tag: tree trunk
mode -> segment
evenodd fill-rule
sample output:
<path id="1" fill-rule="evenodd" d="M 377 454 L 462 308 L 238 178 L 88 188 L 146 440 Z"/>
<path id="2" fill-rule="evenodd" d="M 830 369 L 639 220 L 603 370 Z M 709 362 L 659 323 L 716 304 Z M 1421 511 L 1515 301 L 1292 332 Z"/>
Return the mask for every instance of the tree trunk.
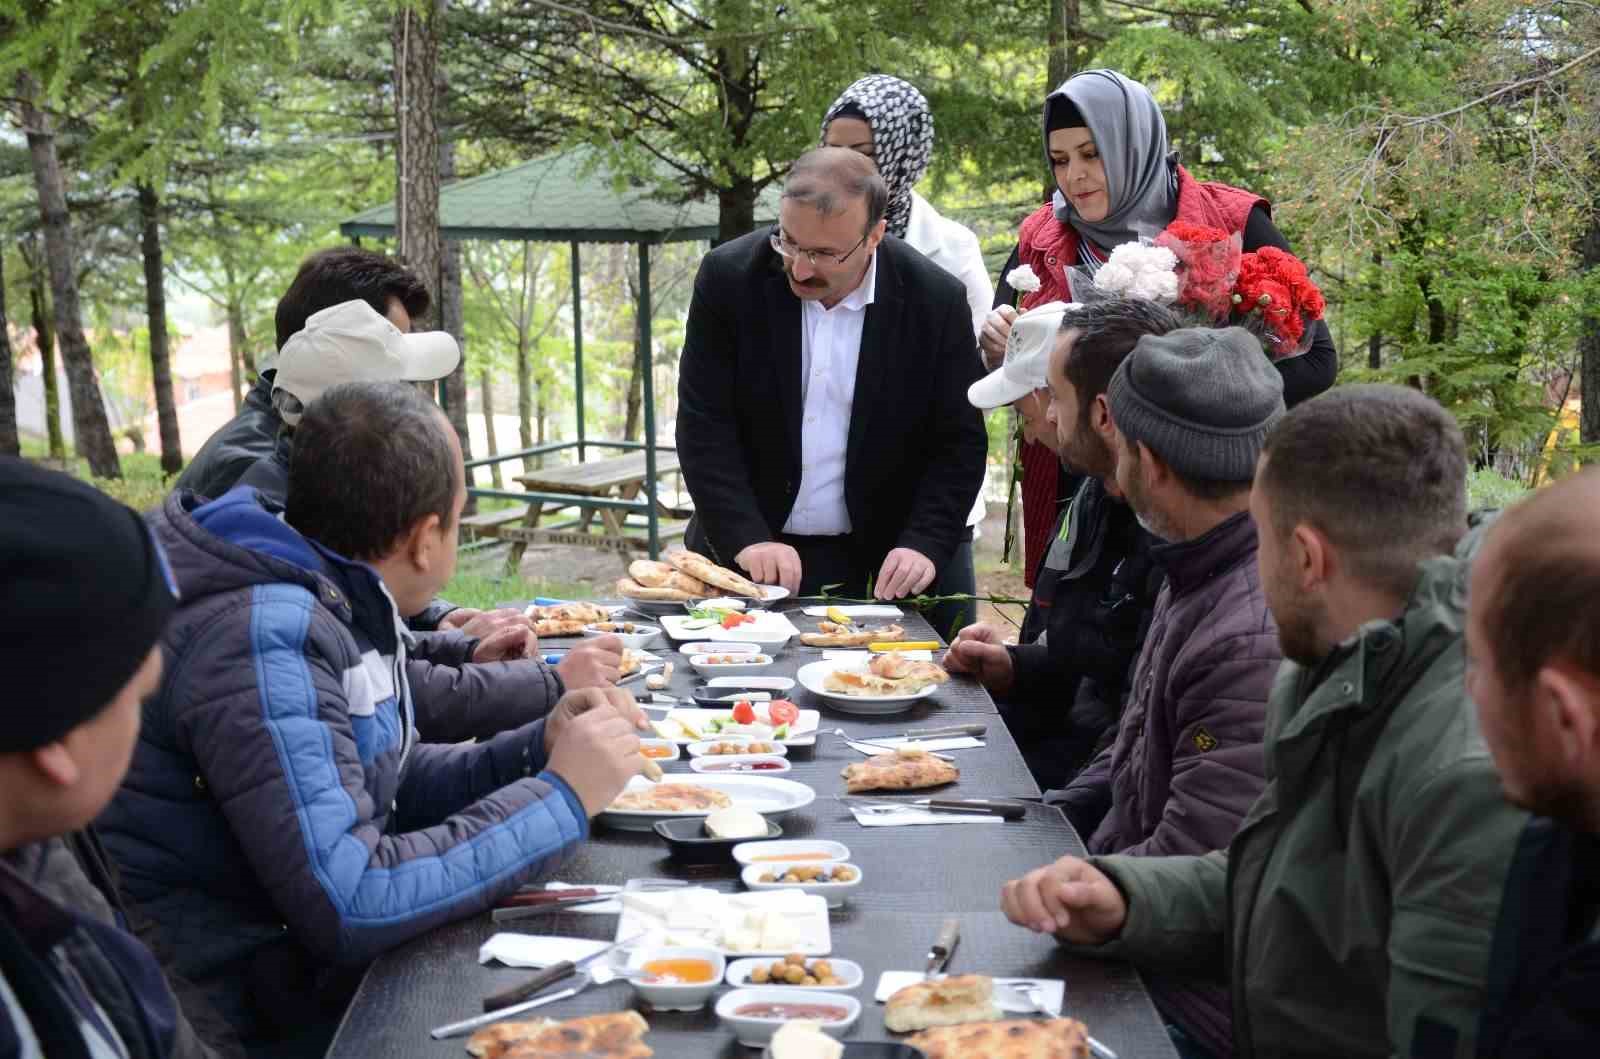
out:
<path id="1" fill-rule="evenodd" d="M 455 337 L 462 350 L 462 358 L 456 369 L 444 380 L 446 413 L 455 428 L 466 460 L 473 459 L 470 435 L 466 357 L 467 343 L 464 324 L 463 278 L 460 241 L 441 241 L 439 291 L 441 326 Z M 439 184 L 440 188 L 456 181 L 456 145 L 452 139 L 440 140 L 438 152 Z M 435 95 L 436 107 L 442 112 L 446 85 L 446 69 L 441 63 L 436 68 Z M 436 9 L 434 27 L 442 28 L 443 2 Z M 469 497 L 466 508 L 475 512 L 475 501 Z"/>
<path id="2" fill-rule="evenodd" d="M 397 177 L 396 214 L 397 257 L 416 272 L 433 296 L 434 310 L 423 320 L 413 321 L 420 328 L 427 328 L 439 321 L 441 257 L 438 214 L 440 153 L 435 114 L 437 73 L 437 32 L 442 18 L 443 0 L 430 0 L 421 13 L 408 4 L 401 5 L 391 27 L 395 72 L 395 103 L 398 134 L 396 156 Z"/>
<path id="3" fill-rule="evenodd" d="M 29 288 L 31 317 L 41 361 L 43 394 L 49 457 L 54 460 L 64 460 L 66 456 L 64 434 L 62 426 L 58 377 L 53 327 L 50 321 L 42 259 L 30 260 Z"/>
<path id="4" fill-rule="evenodd" d="M 1600 445 L 1600 307 L 1592 304 L 1582 319 L 1579 343 L 1581 357 L 1579 387 L 1581 405 L 1580 438 L 1583 445 Z M 1591 205 L 1589 220 L 1580 243 L 1582 269 L 1587 273 L 1600 265 L 1600 198 Z M 1599 455 L 1585 462 L 1600 462 Z"/>
<path id="5" fill-rule="evenodd" d="M 6 312 L 3 267 L 3 254 L 0 254 L 0 455 L 20 456 L 20 442 L 16 410 L 14 358 L 9 338 L 9 320 Z"/>
<path id="6" fill-rule="evenodd" d="M 174 396 L 168 335 L 166 325 L 166 306 L 160 225 L 159 199 L 154 188 L 147 180 L 136 184 L 141 223 L 141 239 L 153 385 L 155 392 L 162 471 L 167 474 L 177 474 L 183 467 L 183 456 Z"/>
<path id="7" fill-rule="evenodd" d="M 1080 0 L 1049 0 L 1047 19 L 1047 92 L 1053 92 L 1077 71 L 1079 63 L 1077 44 L 1080 12 Z M 1049 199 L 1057 189 L 1052 175 L 1047 173 L 1045 179 L 1045 200 Z"/>
<path id="8" fill-rule="evenodd" d="M 481 405 L 485 423 L 487 454 L 492 458 L 499 456 L 495 430 L 493 394 L 491 376 L 488 367 L 480 368 Z M 494 463 L 489 465 L 492 487 L 498 490 L 504 488 L 500 465 Z"/>
<path id="9" fill-rule="evenodd" d="M 244 306 L 237 296 L 229 299 L 227 308 L 230 354 L 230 385 L 236 414 L 242 410 L 245 387 L 245 361 L 248 340 L 245 325 Z"/>
<path id="10" fill-rule="evenodd" d="M 532 426 L 533 410 L 531 351 L 530 334 L 533 265 L 531 242 L 524 242 L 521 297 L 517 322 L 517 364 L 518 410 L 521 447 L 525 450 L 534 446 Z M 539 411 L 539 444 L 544 442 L 543 406 L 541 401 Z M 525 474 L 530 469 L 526 456 L 522 461 Z M 544 461 L 540 458 L 534 463 L 534 467 L 542 467 Z"/>
<path id="11" fill-rule="evenodd" d="M 626 391 L 623 440 L 634 441 L 640 428 L 642 405 L 642 367 L 644 361 L 642 339 L 643 335 L 642 320 L 638 312 L 639 300 L 639 289 L 632 270 L 625 268 L 626 284 L 630 300 L 635 309 L 634 338 L 634 349 L 628 387 Z"/>
<path id="12" fill-rule="evenodd" d="M 757 194 L 754 181 L 750 179 L 740 179 L 733 188 L 719 190 L 719 228 L 716 245 L 749 233 L 754 229 Z"/>
<path id="13" fill-rule="evenodd" d="M 39 90 L 33 75 L 24 71 L 17 75 L 17 86 L 32 161 L 45 239 L 45 255 L 49 266 L 56 333 L 67 372 L 74 421 L 76 448 L 87 460 L 94 476 L 119 479 L 121 472 L 93 362 L 91 349 L 81 326 L 76 255 L 54 135 L 46 116 L 34 103 Z"/>

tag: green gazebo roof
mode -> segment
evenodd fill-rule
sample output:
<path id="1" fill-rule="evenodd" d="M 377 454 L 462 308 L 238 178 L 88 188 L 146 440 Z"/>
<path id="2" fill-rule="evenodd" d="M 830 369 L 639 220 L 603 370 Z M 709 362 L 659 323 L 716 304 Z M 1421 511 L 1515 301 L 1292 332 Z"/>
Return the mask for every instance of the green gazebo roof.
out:
<path id="1" fill-rule="evenodd" d="M 661 243 L 715 238 L 718 231 L 718 205 L 706 199 L 677 202 L 659 196 L 652 187 L 630 182 L 619 193 L 612 175 L 594 148 L 576 147 L 443 187 L 440 196 L 441 237 L 459 240 L 479 239 L 540 242 Z M 392 237 L 396 210 L 392 202 L 366 210 L 340 224 L 344 236 Z M 756 224 L 773 224 L 778 214 L 778 189 L 770 186 L 756 202 Z M 664 167 L 659 170 L 664 182 L 673 176 Z"/>

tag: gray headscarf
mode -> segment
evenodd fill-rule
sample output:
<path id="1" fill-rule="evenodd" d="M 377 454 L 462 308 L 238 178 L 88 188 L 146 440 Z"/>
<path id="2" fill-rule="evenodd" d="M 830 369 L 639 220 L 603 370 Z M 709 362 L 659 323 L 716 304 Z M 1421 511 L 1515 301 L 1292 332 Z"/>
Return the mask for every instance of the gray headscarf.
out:
<path id="1" fill-rule="evenodd" d="M 1104 164 L 1109 211 L 1104 219 L 1092 223 L 1078 216 L 1059 188 L 1053 193 L 1052 202 L 1055 217 L 1100 247 L 1109 249 L 1145 237 L 1154 237 L 1174 219 L 1177 206 L 1176 154 L 1170 154 L 1164 117 L 1147 87 L 1111 70 L 1091 70 L 1072 77 L 1046 99 L 1044 117 L 1046 162 L 1049 166 L 1048 136 L 1052 102 L 1064 97 L 1080 111 Z"/>
<path id="2" fill-rule="evenodd" d="M 823 137 L 831 121 L 842 114 L 862 118 L 872 130 L 875 163 L 890 192 L 886 211 L 887 231 L 899 237 L 905 236 L 912 206 L 912 189 L 925 172 L 930 162 L 934 136 L 933 121 L 926 99 L 912 84 L 888 75 L 868 75 L 851 84 L 829 108 L 822 122 Z"/>

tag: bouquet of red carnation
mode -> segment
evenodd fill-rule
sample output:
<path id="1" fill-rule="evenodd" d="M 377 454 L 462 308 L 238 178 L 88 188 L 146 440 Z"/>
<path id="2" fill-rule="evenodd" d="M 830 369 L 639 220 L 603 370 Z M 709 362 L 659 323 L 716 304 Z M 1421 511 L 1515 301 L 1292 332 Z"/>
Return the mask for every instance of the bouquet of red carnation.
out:
<path id="1" fill-rule="evenodd" d="M 1170 249 L 1179 260 L 1178 273 L 1180 282 L 1179 305 L 1208 315 L 1217 322 L 1228 316 L 1235 308 L 1232 296 L 1239 273 L 1242 250 L 1241 234 L 1183 221 L 1176 221 L 1155 238 L 1156 245 Z"/>
<path id="2" fill-rule="evenodd" d="M 1301 261 L 1289 252 L 1270 246 L 1240 256 L 1237 282 L 1231 298 L 1234 310 L 1248 325 L 1255 324 L 1265 332 L 1272 360 L 1282 359 L 1303 353 L 1308 345 L 1307 322 L 1322 318 L 1326 302 Z"/>

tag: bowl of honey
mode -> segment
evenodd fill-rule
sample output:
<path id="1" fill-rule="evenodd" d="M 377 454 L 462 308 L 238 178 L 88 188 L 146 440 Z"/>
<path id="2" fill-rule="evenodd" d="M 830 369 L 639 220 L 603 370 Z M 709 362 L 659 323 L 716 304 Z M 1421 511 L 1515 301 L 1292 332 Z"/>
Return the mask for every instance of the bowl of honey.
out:
<path id="1" fill-rule="evenodd" d="M 726 971 L 725 957 L 715 949 L 687 947 L 659 947 L 634 951 L 628 962 L 628 980 L 641 999 L 659 1011 L 693 1011 L 702 1008 L 719 985 Z"/>

